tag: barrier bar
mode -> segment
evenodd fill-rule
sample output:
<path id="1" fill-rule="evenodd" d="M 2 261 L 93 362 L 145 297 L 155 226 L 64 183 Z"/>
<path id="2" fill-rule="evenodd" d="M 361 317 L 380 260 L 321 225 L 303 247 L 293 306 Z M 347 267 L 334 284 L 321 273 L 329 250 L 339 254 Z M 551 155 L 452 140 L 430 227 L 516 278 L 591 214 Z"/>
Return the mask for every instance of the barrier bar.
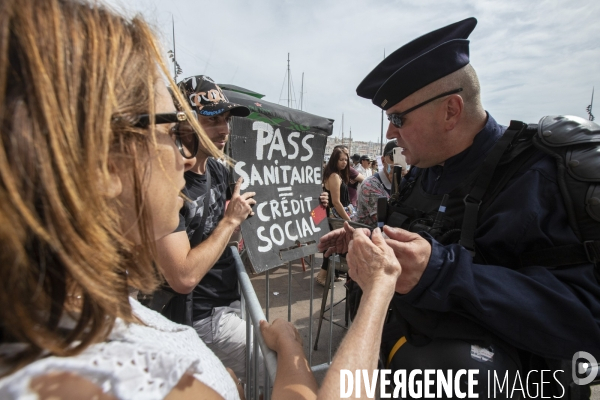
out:
<path id="1" fill-rule="evenodd" d="M 234 257 L 241 290 L 245 300 L 246 307 L 251 319 L 252 324 L 255 326 L 254 332 L 256 339 L 263 354 L 265 363 L 266 369 L 270 377 L 271 382 L 275 382 L 277 364 L 276 353 L 267 347 L 260 332 L 259 321 L 266 319 L 261 306 L 239 254 L 237 246 L 230 247 Z M 257 377 L 259 371 L 255 371 Z"/>

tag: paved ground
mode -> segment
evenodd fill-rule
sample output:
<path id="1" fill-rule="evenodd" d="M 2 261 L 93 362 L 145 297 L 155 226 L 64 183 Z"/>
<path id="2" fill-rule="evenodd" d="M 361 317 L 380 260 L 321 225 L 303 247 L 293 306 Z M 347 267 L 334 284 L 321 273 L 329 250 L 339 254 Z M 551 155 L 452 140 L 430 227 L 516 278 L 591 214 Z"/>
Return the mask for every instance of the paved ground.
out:
<path id="1" fill-rule="evenodd" d="M 300 261 L 292 262 L 291 291 L 291 319 L 303 337 L 305 354 L 311 357 L 311 366 L 328 363 L 330 351 L 329 341 L 330 323 L 324 319 L 318 343 L 318 350 L 312 350 L 316 334 L 322 296 L 324 288 L 316 283 L 312 283 L 313 291 L 313 310 L 312 315 L 313 325 L 312 345 L 309 340 L 309 332 L 311 288 L 311 273 L 310 264 L 306 261 L 306 272 L 304 272 Z M 288 267 L 280 267 L 269 272 L 269 301 L 268 320 L 272 321 L 277 318 L 288 318 L 289 281 L 288 274 Z M 265 273 L 251 276 L 252 283 L 266 315 L 266 284 Z M 331 328 L 331 354 L 334 355 L 346 332 L 345 329 L 334 324 Z M 344 325 L 344 309 L 345 301 L 334 308 L 334 322 Z M 334 286 L 334 302 L 343 299 L 345 295 L 344 282 L 337 282 Z M 315 257 L 314 276 L 320 269 L 322 261 L 320 254 Z M 600 400 L 600 385 L 593 388 L 592 395 L 592 400 Z M 325 371 L 315 373 L 319 385 L 324 376 Z"/>

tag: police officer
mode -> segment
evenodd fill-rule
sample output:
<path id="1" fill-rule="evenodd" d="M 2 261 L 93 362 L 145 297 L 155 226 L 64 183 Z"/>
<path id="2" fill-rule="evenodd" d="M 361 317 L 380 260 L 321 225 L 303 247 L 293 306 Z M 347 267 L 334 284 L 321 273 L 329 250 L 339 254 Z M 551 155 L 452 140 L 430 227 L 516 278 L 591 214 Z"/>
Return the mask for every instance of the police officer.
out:
<path id="1" fill-rule="evenodd" d="M 557 181 L 557 167 L 551 157 L 540 152 L 534 153 L 490 199 L 479 204 L 471 242 L 461 237 L 468 195 L 488 165 L 486 161 L 507 130 L 482 107 L 478 77 L 469 62 L 469 36 L 478 21 L 469 18 L 424 35 L 401 47 L 374 68 L 357 88 L 357 93 L 385 111 L 390 122 L 386 138 L 396 139 L 411 169 L 401 188 L 402 204 L 409 211 L 395 223 L 413 231 L 386 226 L 387 242 L 403 267 L 392 303 L 394 321 L 385 327 L 382 346 L 383 354 L 392 367 L 410 370 L 416 368 L 471 368 L 473 360 L 485 369 L 502 363 L 500 370 L 520 371 L 524 387 L 526 374 L 533 370 L 564 370 L 576 352 L 585 351 L 600 359 L 600 288 L 591 262 L 552 268 L 534 263 L 523 267 L 522 256 L 532 252 L 580 243 L 570 226 Z M 545 385 L 545 395 L 574 398 L 589 395 L 589 391 L 567 386 L 571 371 L 565 371 L 559 378 L 532 376 L 529 384 L 553 380 Z M 352 238 L 349 227 L 323 236 L 319 249 L 335 248 L 335 252 L 343 252 Z M 440 216 L 429 211 L 442 209 L 446 212 Z M 434 235 L 430 228 L 437 222 L 439 228 Z M 515 394 L 536 397 L 534 392 Z"/>

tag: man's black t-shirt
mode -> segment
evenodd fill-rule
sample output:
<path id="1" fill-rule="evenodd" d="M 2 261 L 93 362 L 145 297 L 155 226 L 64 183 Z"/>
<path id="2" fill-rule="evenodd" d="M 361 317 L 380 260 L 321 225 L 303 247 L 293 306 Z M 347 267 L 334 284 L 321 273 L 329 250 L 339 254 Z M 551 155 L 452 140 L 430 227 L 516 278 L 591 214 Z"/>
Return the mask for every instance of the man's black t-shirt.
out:
<path id="1" fill-rule="evenodd" d="M 193 291 L 193 320 L 197 321 L 209 317 L 214 307 L 226 306 L 239 299 L 238 288 L 238 281 L 233 256 L 228 246 L 217 262 L 207 273 Z M 201 223 L 206 193 L 206 176 L 187 171 L 185 175 L 186 184 L 184 193 L 192 202 L 185 202 L 180 212 L 180 222 L 176 232 L 185 230 L 190 241 Z M 207 162 L 207 169 L 211 174 L 211 185 L 210 196 L 208 204 L 209 212 L 206 219 L 201 241 L 191 245 L 196 245 L 207 238 L 213 231 L 223 217 L 227 198 L 228 180 L 228 170 L 216 160 L 209 158 Z"/>

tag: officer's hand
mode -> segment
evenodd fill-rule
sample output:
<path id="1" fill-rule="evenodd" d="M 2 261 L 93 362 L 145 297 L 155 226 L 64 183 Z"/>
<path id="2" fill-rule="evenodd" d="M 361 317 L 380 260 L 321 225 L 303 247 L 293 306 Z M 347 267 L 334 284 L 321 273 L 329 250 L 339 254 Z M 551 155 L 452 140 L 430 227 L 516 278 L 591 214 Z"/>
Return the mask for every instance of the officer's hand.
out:
<path id="1" fill-rule="evenodd" d="M 292 323 L 280 318 L 278 318 L 271 324 L 264 320 L 260 320 L 260 329 L 266 344 L 268 347 L 276 352 L 280 352 L 281 349 L 293 345 L 298 345 L 302 346 L 302 339 L 298 331 Z"/>
<path id="2" fill-rule="evenodd" d="M 419 235 L 399 228 L 392 228 L 388 226 L 384 226 L 384 233 L 390 238 L 385 241 L 393 250 L 395 255 L 402 266 L 403 271 L 396 285 L 396 291 L 402 294 L 406 294 L 417 285 L 429 261 L 431 253 L 431 247 L 430 243 Z"/>
<path id="3" fill-rule="evenodd" d="M 237 225 L 241 224 L 249 215 L 253 215 L 252 206 L 257 203 L 253 198 L 256 192 L 247 192 L 240 195 L 240 186 L 244 179 L 240 177 L 237 181 L 230 201 L 224 216 L 224 218 L 229 218 Z"/>
<path id="4" fill-rule="evenodd" d="M 365 294 L 368 290 L 389 291 L 390 298 L 393 293 L 398 277 L 401 276 L 402 268 L 392 248 L 386 244 L 379 227 L 372 232 L 370 239 L 365 233 L 363 229 L 355 229 L 353 239 L 349 245 L 349 251 L 346 259 L 348 263 L 349 271 L 349 276 L 358 283 Z"/>
<path id="5" fill-rule="evenodd" d="M 319 197 L 320 203 L 324 206 L 322 207 L 327 207 L 329 203 L 329 196 L 327 192 L 322 192 Z"/>
<path id="6" fill-rule="evenodd" d="M 343 254 L 348 252 L 348 245 L 352 239 L 355 229 L 353 228 L 346 222 L 343 227 L 330 232 L 322 237 L 318 245 L 318 249 L 320 252 L 324 252 L 324 257 L 329 257 L 332 253 Z M 369 230 L 365 228 L 358 228 L 361 230 L 368 236 L 371 234 Z"/>

